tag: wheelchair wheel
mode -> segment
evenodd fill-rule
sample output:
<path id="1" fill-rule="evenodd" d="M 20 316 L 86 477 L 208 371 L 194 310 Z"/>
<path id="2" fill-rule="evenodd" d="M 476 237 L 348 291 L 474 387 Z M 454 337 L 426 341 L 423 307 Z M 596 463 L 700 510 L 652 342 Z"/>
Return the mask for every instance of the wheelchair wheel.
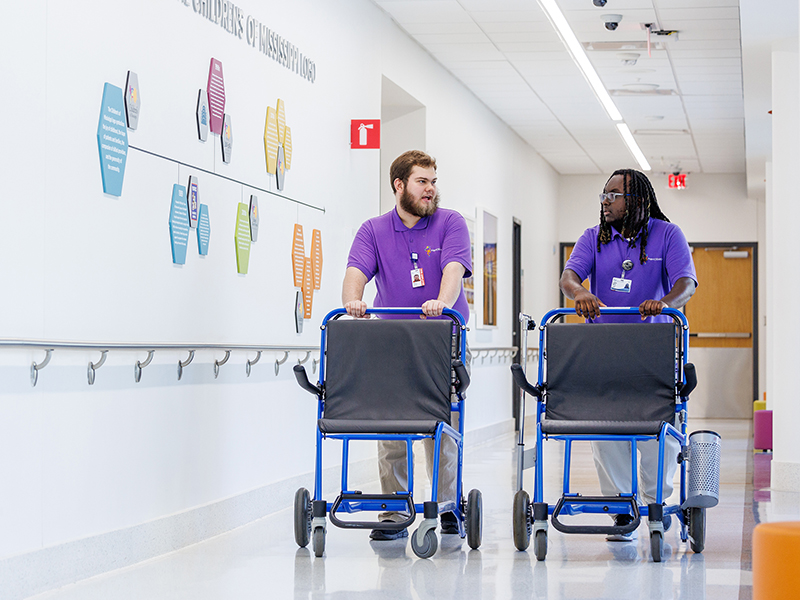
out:
<path id="1" fill-rule="evenodd" d="M 480 490 L 474 489 L 469 492 L 466 509 L 466 528 L 468 545 L 473 549 L 478 549 L 482 541 L 482 496 Z"/>
<path id="2" fill-rule="evenodd" d="M 513 504 L 513 528 L 514 542 L 517 549 L 524 552 L 528 547 L 530 543 L 531 528 L 530 513 L 530 503 L 528 494 L 524 490 L 520 490 L 515 493 Z"/>
<path id="3" fill-rule="evenodd" d="M 539 529 L 541 530 L 536 531 L 534 538 L 534 552 L 538 561 L 544 561 L 547 553 L 547 531 Z"/>
<path id="4" fill-rule="evenodd" d="M 314 552 L 316 557 L 322 557 L 324 553 L 325 547 L 325 529 L 321 527 L 317 527 L 313 532 L 313 546 Z"/>
<path id="5" fill-rule="evenodd" d="M 663 534 L 659 531 L 652 531 L 650 536 L 651 554 L 654 562 L 661 562 L 663 549 Z"/>
<path id="6" fill-rule="evenodd" d="M 704 550 L 705 534 L 705 508 L 697 507 L 693 507 L 689 509 L 689 523 L 688 527 L 691 547 L 695 553 L 700 553 Z"/>
<path id="7" fill-rule="evenodd" d="M 312 516 L 310 495 L 308 490 L 304 488 L 299 488 L 295 494 L 294 503 L 294 532 L 296 543 L 301 547 L 306 547 L 309 542 L 311 531 L 311 522 Z"/>
<path id="8" fill-rule="evenodd" d="M 418 542 L 417 530 L 411 536 L 411 543 L 412 549 L 416 556 L 423 558 L 429 558 L 434 555 L 438 547 L 438 539 L 435 530 L 431 529 L 426 531 L 422 543 Z"/>

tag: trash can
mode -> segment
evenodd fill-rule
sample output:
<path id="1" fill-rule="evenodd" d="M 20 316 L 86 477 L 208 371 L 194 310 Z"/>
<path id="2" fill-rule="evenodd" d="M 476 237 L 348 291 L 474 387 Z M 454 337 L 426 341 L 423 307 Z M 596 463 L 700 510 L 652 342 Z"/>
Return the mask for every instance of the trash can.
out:
<path id="1" fill-rule="evenodd" d="M 695 431 L 689 435 L 689 457 L 687 497 L 682 507 L 686 508 L 693 507 L 708 508 L 716 506 L 719 501 L 719 485 L 721 454 L 721 436 L 716 432 L 707 430 Z"/>

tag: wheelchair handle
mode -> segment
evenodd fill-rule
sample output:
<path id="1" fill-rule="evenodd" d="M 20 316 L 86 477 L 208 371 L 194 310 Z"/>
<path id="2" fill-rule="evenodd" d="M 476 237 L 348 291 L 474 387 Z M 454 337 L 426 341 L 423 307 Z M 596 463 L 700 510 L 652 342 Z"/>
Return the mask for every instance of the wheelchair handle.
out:
<path id="1" fill-rule="evenodd" d="M 424 313 L 420 307 L 374 307 L 366 309 L 366 314 L 414 315 L 423 315 Z M 453 309 L 448 308 L 444 308 L 442 315 L 450 318 L 462 329 L 466 328 L 466 323 L 461 313 Z M 329 312 L 325 317 L 323 321 L 323 326 L 331 319 L 347 314 L 346 308 L 338 308 Z"/>
<path id="2" fill-rule="evenodd" d="M 610 315 L 638 315 L 639 311 L 638 307 L 599 307 L 600 314 Z M 575 314 L 575 308 L 561 307 L 563 308 L 554 309 L 548 312 L 542 319 L 541 324 L 543 325 L 560 316 L 571 315 Z M 684 314 L 680 311 L 674 308 L 664 308 L 660 314 L 672 317 L 675 322 L 684 328 L 688 328 L 688 322 Z"/>

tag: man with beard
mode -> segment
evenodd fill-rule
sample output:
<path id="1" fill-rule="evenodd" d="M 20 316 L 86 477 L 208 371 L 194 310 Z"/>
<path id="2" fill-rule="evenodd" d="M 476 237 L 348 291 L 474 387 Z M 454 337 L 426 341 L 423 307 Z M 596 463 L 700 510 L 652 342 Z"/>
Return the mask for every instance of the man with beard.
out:
<path id="1" fill-rule="evenodd" d="M 366 284 L 374 277 L 377 289 L 375 307 L 421 307 L 423 314 L 430 317 L 441 316 L 444 308 L 452 308 L 468 319 L 469 311 L 461 280 L 471 275 L 471 252 L 469 235 L 465 220 L 458 212 L 438 207 L 436 161 L 422 151 L 408 151 L 399 156 L 390 167 L 390 179 L 396 202 L 395 210 L 368 220 L 361 226 L 352 244 L 343 285 L 342 298 L 344 307 L 350 316 L 363 317 L 368 306 L 362 299 Z M 408 489 L 406 446 L 404 441 L 378 442 L 379 470 L 383 493 L 392 493 Z M 450 437 L 443 436 L 440 460 L 439 501 L 455 500 L 458 460 L 457 445 Z M 375 529 L 370 536 L 372 540 L 390 540 L 408 536 L 406 528 L 392 531 Z M 441 517 L 443 533 L 458 533 L 455 515 L 445 512 Z M 427 439 L 422 441 L 426 451 L 428 474 L 432 475 L 433 459 L 433 440 Z M 399 513 L 381 513 L 380 520 L 397 522 L 405 518 Z M 468 350 L 464 362 L 468 369 L 470 356 Z"/>
<path id="2" fill-rule="evenodd" d="M 696 291 L 697 279 L 689 246 L 680 228 L 669 220 L 660 209 L 651 183 L 643 173 L 629 169 L 614 171 L 600 195 L 600 224 L 586 230 L 578 240 L 561 276 L 560 287 L 566 297 L 574 300 L 576 313 L 591 322 L 624 322 L 628 321 L 673 322 L 672 318 L 660 314 L 664 308 L 682 308 Z M 603 496 L 631 493 L 631 451 L 629 442 L 592 441 L 592 450 Z M 641 458 L 639 481 L 640 496 L 645 505 L 655 502 L 658 466 L 658 444 L 655 440 L 637 444 Z M 678 441 L 668 435 L 665 448 L 663 494 L 665 500 L 671 495 L 679 448 Z M 600 315 L 599 307 L 639 307 L 639 316 Z M 606 537 L 610 541 L 631 541 L 637 536 L 635 531 L 627 534 L 616 534 Z M 626 514 L 615 516 L 615 524 L 621 526 L 630 523 L 634 517 Z M 609 368 L 614 369 L 613 348 L 597 349 L 608 357 Z M 581 285 L 582 280 L 589 278 L 591 292 Z M 665 530 L 671 525 L 670 515 L 664 515 Z"/>

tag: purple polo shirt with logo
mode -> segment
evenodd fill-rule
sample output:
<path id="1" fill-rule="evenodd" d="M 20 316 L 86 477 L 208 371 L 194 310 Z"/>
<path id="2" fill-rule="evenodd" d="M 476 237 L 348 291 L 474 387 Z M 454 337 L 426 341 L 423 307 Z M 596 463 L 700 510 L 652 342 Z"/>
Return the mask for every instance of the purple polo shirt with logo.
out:
<path id="1" fill-rule="evenodd" d="M 652 218 L 648 222 L 648 235 L 646 248 L 647 262 L 642 266 L 639 259 L 641 238 L 637 237 L 634 247 L 628 247 L 628 242 L 612 228 L 613 237 L 608 244 L 601 245 L 601 250 L 597 252 L 597 239 L 599 225 L 586 230 L 577 242 L 565 268 L 574 271 L 582 281 L 589 278 L 591 292 L 609 307 L 637 307 L 647 299 L 659 300 L 668 293 L 680 278 L 689 277 L 698 283 L 689 245 L 678 225 Z M 624 278 L 630 280 L 630 292 L 611 290 L 613 278 L 623 278 L 623 263 L 627 258 L 633 262 L 633 269 L 624 273 Z M 593 322 L 642 322 L 639 316 L 606 315 L 597 318 Z M 650 322 L 672 322 L 672 318 L 664 315 L 645 319 Z"/>
<path id="2" fill-rule="evenodd" d="M 348 267 L 357 267 L 369 280 L 375 277 L 377 290 L 374 306 L 379 307 L 420 307 L 425 302 L 438 297 L 444 267 L 451 262 L 459 262 L 466 270 L 464 277 L 470 277 L 472 268 L 469 232 L 464 218 L 456 211 L 440 208 L 432 216 L 422 218 L 410 229 L 403 224 L 395 209 L 383 215 L 370 219 L 363 224 L 355 236 L 348 259 Z M 416 288 L 412 286 L 411 270 L 415 267 L 411 257 L 412 251 L 417 254 L 417 266 L 423 269 L 425 286 Z M 467 320 L 470 316 L 463 286 L 453 307 Z"/>

